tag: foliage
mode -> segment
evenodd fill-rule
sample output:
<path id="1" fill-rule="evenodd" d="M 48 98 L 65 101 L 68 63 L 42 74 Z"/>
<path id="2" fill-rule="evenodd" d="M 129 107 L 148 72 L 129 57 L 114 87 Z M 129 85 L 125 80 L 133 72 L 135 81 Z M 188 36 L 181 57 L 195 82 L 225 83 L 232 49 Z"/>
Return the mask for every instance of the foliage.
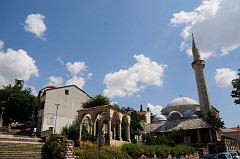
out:
<path id="1" fill-rule="evenodd" d="M 95 141 L 95 139 L 87 130 L 86 126 L 84 126 L 82 127 L 81 140 L 84 141 L 89 141 L 87 140 L 91 141 Z"/>
<path id="2" fill-rule="evenodd" d="M 121 149 L 122 149 L 122 151 L 126 152 L 128 155 L 134 158 L 140 157 L 140 156 L 144 154 L 144 150 L 145 146 L 141 144 L 137 144 L 131 143 L 129 144 L 124 144 Z"/>
<path id="3" fill-rule="evenodd" d="M 235 104 L 240 104 L 240 68 L 238 71 L 238 78 L 232 80 L 232 83 L 233 89 L 231 93 L 231 96 L 234 98 L 236 98 L 234 101 Z"/>
<path id="4" fill-rule="evenodd" d="M 175 156 L 179 157 L 184 155 L 193 154 L 195 150 L 193 147 L 185 145 L 177 145 L 171 149 L 171 153 L 174 157 Z"/>
<path id="5" fill-rule="evenodd" d="M 77 121 L 74 121 L 73 123 L 68 126 L 63 127 L 62 130 L 61 134 L 68 138 L 69 140 L 73 140 L 75 143 L 75 145 L 78 140 L 78 133 L 79 135 L 78 130 L 79 132 L 78 127 Z"/>
<path id="6" fill-rule="evenodd" d="M 162 158 L 167 158 L 170 153 L 171 155 L 172 149 L 172 148 L 168 146 L 164 145 L 160 145 L 162 146 L 157 146 L 156 149 L 156 153 L 157 157 Z"/>
<path id="7" fill-rule="evenodd" d="M 175 142 L 167 136 L 163 136 L 150 134 L 145 134 L 144 136 L 143 134 L 143 139 L 145 144 L 148 145 L 161 145 L 163 143 L 167 145 L 169 145 L 174 146 L 175 144 Z"/>
<path id="8" fill-rule="evenodd" d="M 141 156 L 142 155 L 144 155 L 148 157 L 152 157 L 155 155 L 160 158 L 167 158 L 171 153 L 171 155 L 179 157 L 183 155 L 189 154 L 193 154 L 195 151 L 195 149 L 193 147 L 185 145 L 179 145 L 179 144 L 174 147 L 172 147 L 165 145 L 148 145 L 136 144 L 130 143 L 132 144 L 124 144 L 122 147 L 122 151 L 124 151 L 128 153 L 128 155 L 134 158 L 137 158 Z"/>
<path id="9" fill-rule="evenodd" d="M 60 144 L 58 144 L 58 135 L 53 135 L 48 139 L 46 140 L 44 146 L 43 145 L 43 150 L 46 156 L 46 159 L 63 159 L 62 155 L 60 154 L 62 153 L 64 149 L 62 145 Z"/>
<path id="10" fill-rule="evenodd" d="M 95 97 L 91 98 L 82 104 L 83 107 L 86 108 L 90 108 L 100 106 L 107 105 L 111 104 L 110 103 L 109 97 L 108 99 L 107 97 L 100 94 L 96 95 Z"/>
<path id="11" fill-rule="evenodd" d="M 184 138 L 186 135 L 186 131 L 182 129 L 178 130 L 174 130 L 172 131 L 168 134 L 168 138 L 172 140 L 172 142 L 173 140 L 175 144 L 180 144 L 184 142 Z"/>
<path id="12" fill-rule="evenodd" d="M 135 138 L 136 137 L 134 136 L 139 134 L 139 131 L 142 131 L 143 129 L 140 123 L 140 119 L 138 115 L 137 111 L 136 111 L 133 109 L 129 107 L 125 108 L 126 107 L 122 107 L 122 110 L 129 112 L 131 112 L 131 116 L 130 131 L 130 138 L 134 143 Z M 126 138 L 126 126 L 124 122 L 122 124 L 122 137 L 124 141 Z"/>
<path id="13" fill-rule="evenodd" d="M 10 123 L 15 120 L 16 121 L 31 121 L 35 120 L 37 115 L 38 101 L 37 97 L 36 97 L 30 93 L 33 91 L 29 88 L 22 90 L 22 87 L 18 85 L 12 86 L 13 85 L 4 86 L 3 89 L 0 89 L 0 107 L 2 107 L 6 108 L 3 113 L 3 117 L 5 124 L 6 125 Z"/>
<path id="14" fill-rule="evenodd" d="M 147 134 L 143 135 L 143 139 L 145 144 L 148 145 L 159 145 L 163 143 L 169 146 L 175 146 L 175 145 L 183 143 L 184 139 L 184 138 L 186 135 L 186 131 L 181 129 L 179 130 L 174 130 L 172 131 L 168 134 L 163 136 L 161 135 L 151 134 Z"/>
<path id="15" fill-rule="evenodd" d="M 211 110 L 207 113 L 207 119 L 206 119 L 208 123 L 212 125 L 215 130 L 217 130 L 217 131 L 221 129 L 222 128 L 224 128 L 224 121 L 222 121 L 222 118 L 220 118 L 217 112 L 213 109 Z"/>
<path id="16" fill-rule="evenodd" d="M 76 158 L 83 159 L 94 159 L 98 158 L 98 149 L 96 145 L 90 142 L 82 142 L 80 143 L 81 147 L 77 148 L 74 149 L 74 155 L 78 157 Z M 100 150 L 100 159 L 131 159 L 126 152 L 121 151 L 121 149 L 116 147 L 103 146 Z"/>

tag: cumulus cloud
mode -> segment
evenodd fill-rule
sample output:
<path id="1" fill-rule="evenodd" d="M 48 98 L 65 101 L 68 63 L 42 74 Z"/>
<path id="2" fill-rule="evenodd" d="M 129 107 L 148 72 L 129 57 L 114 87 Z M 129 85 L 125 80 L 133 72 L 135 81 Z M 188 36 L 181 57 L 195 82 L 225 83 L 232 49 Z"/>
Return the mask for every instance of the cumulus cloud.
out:
<path id="1" fill-rule="evenodd" d="M 147 109 L 148 107 L 149 109 L 153 115 L 161 114 L 162 108 L 162 106 L 158 105 L 154 105 L 150 103 L 148 103 L 147 105 Z"/>
<path id="2" fill-rule="evenodd" d="M 131 67 L 125 70 L 120 69 L 118 72 L 111 73 L 107 73 L 104 78 L 104 85 L 105 83 L 106 87 L 104 90 L 103 94 L 109 97 L 109 98 L 118 97 L 130 96 L 144 89 L 146 85 L 162 86 L 163 82 L 163 78 L 165 70 L 167 66 L 168 65 L 165 65 L 159 64 L 149 58 L 144 56 L 145 55 L 134 55 L 134 59 L 135 58 L 137 62 Z"/>
<path id="3" fill-rule="evenodd" d="M 85 84 L 85 79 L 82 77 L 78 76 L 74 76 L 65 83 L 68 85 L 75 85 L 82 89 Z"/>
<path id="4" fill-rule="evenodd" d="M 47 79 L 49 79 L 49 81 L 48 85 L 53 86 L 62 86 L 63 84 L 63 79 L 64 78 L 55 76 L 51 76 Z"/>
<path id="5" fill-rule="evenodd" d="M 87 67 L 85 64 L 85 62 L 78 62 L 70 63 L 72 62 L 67 62 L 65 66 L 66 66 L 66 68 L 70 73 L 70 75 L 67 75 L 68 78 L 65 84 L 68 85 L 75 85 L 82 89 L 86 83 L 87 80 L 90 80 L 93 75 L 90 71 L 88 74 Z M 62 86 L 64 83 L 64 79 L 63 77 L 51 76 L 50 75 L 48 85 L 58 86 Z M 64 63 L 58 56 L 57 61 L 60 62 L 61 64 L 65 64 Z M 85 71 L 87 74 L 86 76 L 84 73 Z"/>
<path id="6" fill-rule="evenodd" d="M 71 75 L 75 76 L 82 72 L 82 71 L 86 70 L 85 62 L 73 62 L 75 63 L 68 62 L 66 65 L 66 66 L 68 70 L 71 74 Z"/>
<path id="7" fill-rule="evenodd" d="M 4 45 L 4 43 L 1 39 L 0 41 L 0 50 L 3 49 Z"/>
<path id="8" fill-rule="evenodd" d="M 186 51 L 191 56 L 191 34 L 194 33 L 198 45 L 203 59 L 206 59 L 212 56 L 225 55 L 234 50 L 240 47 L 240 34 L 239 30 L 240 26 L 240 0 L 203 0 L 201 5 L 192 11 L 188 12 L 182 11 L 173 14 L 173 18 L 170 21 L 170 25 L 174 26 L 182 24 L 185 25 L 184 29 L 182 30 L 181 35 L 183 37 L 183 41 L 179 49 Z"/>
<path id="9" fill-rule="evenodd" d="M 4 86 L 2 85 L 14 84 L 15 79 L 18 78 L 28 81 L 29 80 L 31 76 L 38 76 L 38 70 L 36 65 L 35 64 L 35 60 L 27 54 L 27 52 L 21 49 L 20 49 L 16 51 L 12 49 L 8 48 L 6 52 L 2 51 L 0 51 L 0 87 Z"/>
<path id="10" fill-rule="evenodd" d="M 24 27 L 25 31 L 30 32 L 34 34 L 39 38 L 44 39 L 44 33 L 46 30 L 47 29 L 45 23 L 44 24 L 45 17 L 44 15 L 38 14 L 32 14 L 28 15 L 25 21 L 25 23 Z"/>
<path id="11" fill-rule="evenodd" d="M 219 69 L 216 69 L 215 75 L 215 79 L 217 86 L 221 87 L 219 88 L 230 86 L 231 84 L 231 82 L 232 80 L 237 78 L 238 76 L 237 71 L 234 71 L 228 68 L 223 68 Z"/>

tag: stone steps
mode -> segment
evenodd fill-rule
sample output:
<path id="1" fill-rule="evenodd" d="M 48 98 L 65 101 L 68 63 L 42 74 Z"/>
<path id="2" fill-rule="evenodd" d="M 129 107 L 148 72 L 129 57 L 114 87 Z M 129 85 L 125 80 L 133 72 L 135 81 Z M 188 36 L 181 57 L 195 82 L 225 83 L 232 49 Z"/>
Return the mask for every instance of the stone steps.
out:
<path id="1" fill-rule="evenodd" d="M 21 151 L 7 151 L 1 152 L 0 150 L 0 158 L 3 159 L 21 159 L 19 158 L 24 159 L 42 159 L 42 153 L 40 152 L 27 152 L 23 151 L 25 152 Z"/>
<path id="2" fill-rule="evenodd" d="M 36 138 L 22 137 L 16 137 L 9 135 L 1 135 L 0 133 L 0 159 L 41 159 L 43 155 L 42 150 L 44 143 L 41 139 Z"/>

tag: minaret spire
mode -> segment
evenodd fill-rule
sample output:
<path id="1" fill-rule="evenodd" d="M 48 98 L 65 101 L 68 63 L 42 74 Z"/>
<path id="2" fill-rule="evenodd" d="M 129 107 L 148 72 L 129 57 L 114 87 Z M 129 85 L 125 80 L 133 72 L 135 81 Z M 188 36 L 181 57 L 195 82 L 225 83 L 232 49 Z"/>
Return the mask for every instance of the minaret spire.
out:
<path id="1" fill-rule="evenodd" d="M 199 49 L 198 49 L 194 39 L 193 32 L 192 35 L 192 49 L 193 57 L 194 61 L 199 60 L 201 60 L 200 56 Z"/>
<path id="2" fill-rule="evenodd" d="M 208 93 L 208 91 L 205 76 L 204 72 L 205 64 L 204 60 L 201 60 L 200 54 L 195 42 L 193 35 L 192 33 L 192 49 L 193 57 L 192 68 L 194 69 L 196 80 L 197 87 L 199 100 L 201 111 L 202 116 L 206 117 L 207 113 L 211 110 L 211 105 Z"/>

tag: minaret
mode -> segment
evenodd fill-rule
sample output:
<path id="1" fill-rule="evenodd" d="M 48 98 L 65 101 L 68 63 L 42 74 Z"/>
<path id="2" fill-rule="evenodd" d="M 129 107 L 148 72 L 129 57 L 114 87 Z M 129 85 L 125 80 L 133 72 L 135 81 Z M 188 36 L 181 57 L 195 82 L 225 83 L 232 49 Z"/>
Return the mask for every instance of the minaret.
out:
<path id="1" fill-rule="evenodd" d="M 199 100 L 201 111 L 201 115 L 205 117 L 206 117 L 207 113 L 211 110 L 211 105 L 209 97 L 208 92 L 206 81 L 204 73 L 205 63 L 203 59 L 202 61 L 200 55 L 199 50 L 196 45 L 194 39 L 193 34 L 192 36 L 192 49 L 193 57 L 192 68 L 194 69 L 196 80 L 197 87 Z"/>

